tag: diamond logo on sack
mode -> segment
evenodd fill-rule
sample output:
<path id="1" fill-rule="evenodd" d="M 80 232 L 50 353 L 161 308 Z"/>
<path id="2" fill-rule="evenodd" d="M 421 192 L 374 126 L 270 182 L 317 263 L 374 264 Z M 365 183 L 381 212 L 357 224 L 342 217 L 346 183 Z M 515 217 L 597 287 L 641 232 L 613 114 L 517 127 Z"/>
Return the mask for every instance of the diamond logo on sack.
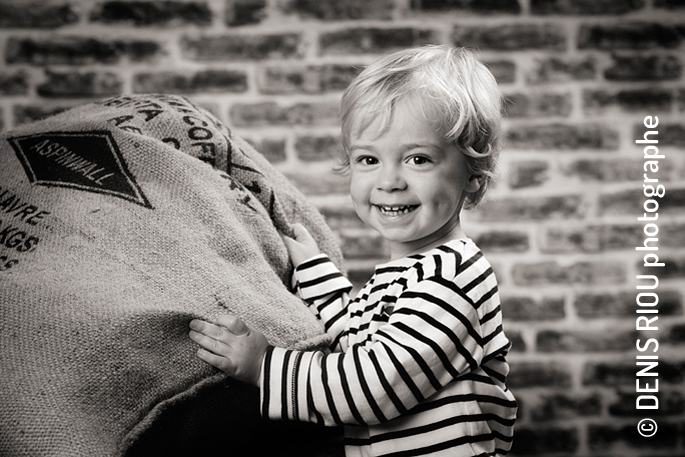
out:
<path id="1" fill-rule="evenodd" d="M 68 187 L 118 197 L 138 204 L 148 208 L 153 208 L 130 172 L 110 131 L 89 131 L 87 132 L 51 132 L 8 138 L 9 142 L 15 151 L 31 183 L 46 186 Z"/>

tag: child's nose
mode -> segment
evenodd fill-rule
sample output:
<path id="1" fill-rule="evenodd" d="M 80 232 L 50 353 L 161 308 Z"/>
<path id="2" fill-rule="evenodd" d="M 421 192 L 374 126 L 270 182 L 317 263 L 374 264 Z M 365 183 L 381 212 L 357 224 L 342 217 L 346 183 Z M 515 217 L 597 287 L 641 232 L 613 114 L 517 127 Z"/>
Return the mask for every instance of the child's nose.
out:
<path id="1" fill-rule="evenodd" d="M 393 165 L 386 165 L 381 167 L 377 182 L 377 189 L 389 192 L 399 190 L 403 190 L 408 186 L 398 167 Z"/>

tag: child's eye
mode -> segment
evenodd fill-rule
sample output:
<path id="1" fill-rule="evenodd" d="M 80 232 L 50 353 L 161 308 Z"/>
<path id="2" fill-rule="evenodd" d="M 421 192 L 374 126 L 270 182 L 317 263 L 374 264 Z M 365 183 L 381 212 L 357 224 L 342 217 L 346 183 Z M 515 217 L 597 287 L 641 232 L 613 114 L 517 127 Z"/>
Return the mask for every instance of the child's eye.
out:
<path id="1" fill-rule="evenodd" d="M 378 163 L 378 161 L 375 157 L 369 156 L 361 156 L 356 159 L 357 164 L 358 163 L 364 165 L 374 165 Z"/>
<path id="2" fill-rule="evenodd" d="M 423 165 L 431 162 L 431 160 L 429 157 L 422 155 L 414 155 L 409 158 L 409 163 L 413 165 Z"/>

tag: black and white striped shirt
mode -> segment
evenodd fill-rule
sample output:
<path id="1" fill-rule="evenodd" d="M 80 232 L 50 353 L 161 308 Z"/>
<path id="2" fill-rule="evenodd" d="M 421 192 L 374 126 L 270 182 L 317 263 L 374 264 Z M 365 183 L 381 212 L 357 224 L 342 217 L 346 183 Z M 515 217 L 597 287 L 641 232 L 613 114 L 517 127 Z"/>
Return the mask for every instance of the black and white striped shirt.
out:
<path id="1" fill-rule="evenodd" d="M 502 317 L 496 279 L 490 265 L 470 238 L 451 241 L 430 251 L 377 266 L 374 275 L 353 300 L 349 300 L 350 283 L 325 255 L 319 255 L 300 265 L 295 273 L 298 292 L 335 340 L 335 352 L 297 351 L 270 347 L 264 357 L 261 384 L 262 415 L 269 418 L 308 421 L 329 425 L 346 425 L 346 456 L 439 455 L 454 457 L 504 455 L 511 449 L 517 402 L 504 383 L 510 368 L 504 358 L 511 346 L 502 329 Z"/>

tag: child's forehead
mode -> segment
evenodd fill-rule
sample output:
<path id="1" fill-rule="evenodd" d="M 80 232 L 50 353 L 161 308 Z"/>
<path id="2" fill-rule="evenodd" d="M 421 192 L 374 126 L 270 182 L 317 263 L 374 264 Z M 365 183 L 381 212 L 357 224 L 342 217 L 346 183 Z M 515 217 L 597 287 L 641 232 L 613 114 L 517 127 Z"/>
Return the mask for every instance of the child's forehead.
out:
<path id="1" fill-rule="evenodd" d="M 349 138 L 358 138 L 362 136 L 370 137 L 374 136 L 379 137 L 386 133 L 396 123 L 420 123 L 425 123 L 442 137 L 445 132 L 443 127 L 444 119 L 441 118 L 439 109 L 417 96 L 409 96 L 382 103 L 374 103 L 370 105 L 362 105 L 351 113 L 349 121 L 348 134 Z"/>

